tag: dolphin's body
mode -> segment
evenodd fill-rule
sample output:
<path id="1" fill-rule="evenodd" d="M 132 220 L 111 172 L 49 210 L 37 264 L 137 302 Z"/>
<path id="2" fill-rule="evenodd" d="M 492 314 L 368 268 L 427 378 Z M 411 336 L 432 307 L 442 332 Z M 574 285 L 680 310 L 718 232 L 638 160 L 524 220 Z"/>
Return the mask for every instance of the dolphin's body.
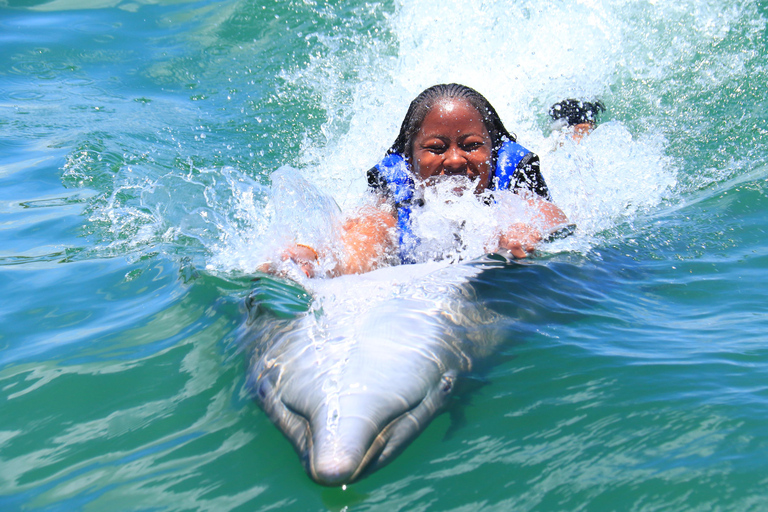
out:
<path id="1" fill-rule="evenodd" d="M 456 377 L 472 368 L 473 361 L 487 354 L 501 338 L 503 318 L 484 307 L 477 299 L 470 280 L 497 262 L 488 259 L 467 264 L 450 265 L 433 263 L 386 268 L 368 274 L 310 281 L 307 286 L 314 298 L 309 311 L 281 320 L 267 314 L 252 314 L 249 329 L 256 347 L 249 371 L 249 385 L 257 402 L 297 449 L 308 474 L 319 484 L 334 486 L 350 483 L 388 463 L 440 413 L 453 389 Z"/>

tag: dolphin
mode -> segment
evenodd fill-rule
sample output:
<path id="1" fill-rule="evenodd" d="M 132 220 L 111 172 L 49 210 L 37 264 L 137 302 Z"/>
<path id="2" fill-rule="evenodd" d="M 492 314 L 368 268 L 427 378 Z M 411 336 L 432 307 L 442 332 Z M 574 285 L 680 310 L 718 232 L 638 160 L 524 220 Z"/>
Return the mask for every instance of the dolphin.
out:
<path id="1" fill-rule="evenodd" d="M 502 266 L 506 262 L 487 257 L 467 263 L 450 264 L 438 262 L 383 268 L 367 274 L 307 280 L 303 283 L 311 298 L 308 308 L 294 315 L 272 315 L 265 312 L 269 305 L 251 298 L 246 330 L 253 352 L 249 363 L 247 387 L 256 401 L 297 450 L 308 476 L 321 485 L 334 486 L 349 484 L 389 463 L 443 410 L 461 374 L 472 370 L 474 362 L 486 357 L 504 337 L 505 319 L 481 304 L 472 285 L 474 278 L 489 268 Z M 289 283 L 288 296 L 301 288 Z"/>

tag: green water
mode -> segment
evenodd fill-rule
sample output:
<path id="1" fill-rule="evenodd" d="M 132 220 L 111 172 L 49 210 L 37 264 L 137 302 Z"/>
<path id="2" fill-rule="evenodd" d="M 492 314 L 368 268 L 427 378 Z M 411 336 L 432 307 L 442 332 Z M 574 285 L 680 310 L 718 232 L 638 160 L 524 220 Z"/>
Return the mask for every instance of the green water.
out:
<path id="1" fill-rule="evenodd" d="M 768 187 L 766 5 L 757 1 L 448 3 L 419 0 L 409 3 L 216 1 L 160 2 L 54 0 L 50 2 L 5 0 L 0 8 L 0 510 L 740 510 L 766 510 L 768 385 L 766 191 Z M 509 342 L 460 386 L 450 407 L 392 464 L 344 490 L 319 487 L 306 476 L 293 449 L 248 395 L 244 380 L 248 352 L 237 343 L 255 268 L 269 237 L 269 175 L 289 164 L 348 209 L 365 187 L 364 173 L 392 143 L 408 103 L 423 87 L 450 80 L 465 83 L 485 93 L 520 140 L 538 152 L 556 200 L 582 228 L 573 239 L 556 243 L 531 262 L 510 265 L 479 279 L 478 295 L 510 320 Z M 567 96 L 601 97 L 608 108 L 603 125 L 585 146 L 548 151 L 547 106 Z M 289 288 L 264 292 L 277 312 L 291 309 Z"/>

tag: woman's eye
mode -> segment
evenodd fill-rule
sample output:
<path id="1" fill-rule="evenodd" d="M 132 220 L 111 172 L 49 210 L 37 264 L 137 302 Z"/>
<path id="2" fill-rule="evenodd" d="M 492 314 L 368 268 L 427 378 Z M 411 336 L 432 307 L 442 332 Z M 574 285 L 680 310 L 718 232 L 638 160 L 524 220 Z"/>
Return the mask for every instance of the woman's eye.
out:
<path id="1" fill-rule="evenodd" d="M 471 143 L 467 143 L 463 144 L 463 149 L 466 151 L 473 151 L 480 148 L 484 145 L 482 142 L 469 142 Z"/>
<path id="2" fill-rule="evenodd" d="M 441 153 L 445 151 L 446 147 L 443 145 L 430 145 L 426 147 L 427 150 L 433 153 Z"/>

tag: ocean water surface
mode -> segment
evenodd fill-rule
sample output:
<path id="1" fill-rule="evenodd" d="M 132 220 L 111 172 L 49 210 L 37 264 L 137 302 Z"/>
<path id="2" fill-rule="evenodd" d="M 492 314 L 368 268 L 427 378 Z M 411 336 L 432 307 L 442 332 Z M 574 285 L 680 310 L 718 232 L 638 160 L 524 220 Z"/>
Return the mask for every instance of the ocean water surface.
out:
<path id="1" fill-rule="evenodd" d="M 297 510 L 485 510 L 765 510 L 768 506 L 768 216 L 768 49 L 768 9 L 764 2 L 715 0 L 649 1 L 398 2 L 73 0 L 0 0 L 0 510 Z M 365 174 L 393 141 L 410 100 L 427 86 L 443 82 L 463 82 L 486 95 L 519 141 L 538 153 L 555 200 L 579 227 L 574 236 L 548 244 L 534 257 L 477 278 L 478 297 L 510 320 L 508 340 L 478 372 L 467 377 L 448 408 L 394 463 L 345 489 L 319 487 L 308 478 L 290 444 L 251 399 L 245 384 L 248 349 L 237 342 L 258 267 L 285 235 L 319 238 L 329 226 L 328 209 L 353 210 L 366 188 Z M 608 108 L 598 129 L 578 146 L 551 130 L 546 109 L 567 97 L 600 98 Z M 311 182 L 324 195 L 291 204 L 289 191 L 272 183 L 277 170 Z M 293 287 L 277 280 L 265 298 L 275 312 L 291 311 Z"/>

